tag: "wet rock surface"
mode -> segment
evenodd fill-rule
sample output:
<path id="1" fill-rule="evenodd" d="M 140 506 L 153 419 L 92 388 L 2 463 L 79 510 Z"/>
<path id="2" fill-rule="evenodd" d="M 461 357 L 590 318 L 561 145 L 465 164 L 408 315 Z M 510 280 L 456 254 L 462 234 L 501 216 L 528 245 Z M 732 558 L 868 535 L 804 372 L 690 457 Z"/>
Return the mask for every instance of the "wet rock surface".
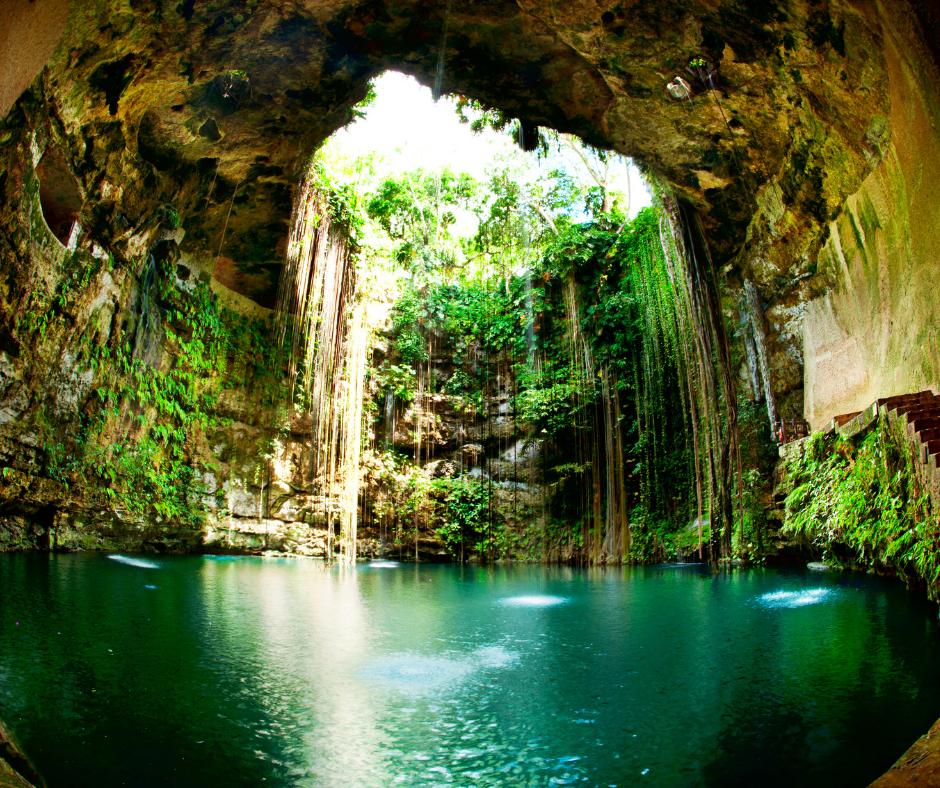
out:
<path id="1" fill-rule="evenodd" d="M 914 743 L 882 777 L 872 783 L 869 788 L 908 788 L 909 786 L 928 787 L 940 785 L 940 721 L 937 721 L 928 732 Z"/>
<path id="2" fill-rule="evenodd" d="M 49 59 L 3 75 L 3 91 L 22 90 L 0 121 L 0 455 L 4 467 L 0 485 L 0 546 L 70 549 L 112 547 L 183 551 L 202 547 L 202 531 L 129 516 L 50 468 L 50 436 L 69 430 L 86 416 L 96 388 L 109 379 L 108 362 L 92 370 L 86 348 L 114 350 L 127 340 L 150 366 L 171 367 L 179 351 L 144 312 L 149 255 L 165 261 L 181 291 L 203 281 L 242 314 L 262 315 L 273 304 L 298 176 L 313 147 L 347 120 L 372 75 L 393 67 L 432 82 L 446 20 L 443 89 L 476 97 L 532 124 L 549 125 L 638 158 L 701 217 L 729 305 L 746 277 L 754 280 L 765 303 L 774 380 L 784 417 L 803 409 L 803 320 L 807 304 L 848 283 L 841 272 L 816 260 L 836 220 L 851 225 L 843 205 L 875 171 L 893 185 L 906 178 L 912 164 L 884 170 L 897 146 L 931 134 L 897 136 L 908 97 L 927 120 L 937 108 L 930 90 L 931 42 L 923 43 L 924 9 L 899 4 L 888 10 L 836 1 L 798 7 L 769 3 L 746 10 L 734 3 L 555 4 L 534 0 L 518 3 L 326 3 L 230 2 L 126 5 L 100 0 L 71 4 L 67 24 L 48 33 Z M 305 515 L 319 493 L 305 480 L 303 428 L 295 429 L 280 478 L 262 481 L 252 457 L 262 436 L 250 397 L 233 385 L 217 403 L 218 413 L 245 426 L 224 435 L 195 435 L 187 451 L 214 469 L 204 480 L 214 544 L 239 543 L 249 550 L 271 549 L 268 541 L 317 554 L 327 525 Z M 404 450 L 420 427 L 438 477 L 480 462 L 497 443 L 505 453 L 521 436 L 509 419 L 466 420 L 449 401 L 430 395 L 422 416 L 404 414 L 390 440 Z M 490 456 L 491 473 L 503 483 L 513 481 L 513 463 Z M 679 76 L 687 87 L 678 98 L 667 89 Z M 492 409 L 498 414 L 504 394 L 492 392 Z M 900 88 L 919 84 L 917 95 Z"/>
<path id="3" fill-rule="evenodd" d="M 45 784 L 41 779 L 30 762 L 13 740 L 12 735 L 0 720 L 0 788 L 44 788 Z"/>

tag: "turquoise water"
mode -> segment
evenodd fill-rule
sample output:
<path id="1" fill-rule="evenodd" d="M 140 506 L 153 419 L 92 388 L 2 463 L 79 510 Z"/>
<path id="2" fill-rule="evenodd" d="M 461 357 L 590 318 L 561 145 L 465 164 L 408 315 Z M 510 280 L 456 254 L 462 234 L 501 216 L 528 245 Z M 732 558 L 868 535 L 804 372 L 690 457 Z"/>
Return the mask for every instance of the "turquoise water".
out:
<path id="1" fill-rule="evenodd" d="M 0 554 L 0 712 L 52 788 L 91 786 L 635 786 L 863 786 L 883 771 L 940 715 L 940 641 L 935 608 L 891 583 L 856 574 L 754 570 L 714 576 L 690 566 L 585 570 L 564 568 L 365 565 L 346 571 L 307 560 L 244 558 Z"/>

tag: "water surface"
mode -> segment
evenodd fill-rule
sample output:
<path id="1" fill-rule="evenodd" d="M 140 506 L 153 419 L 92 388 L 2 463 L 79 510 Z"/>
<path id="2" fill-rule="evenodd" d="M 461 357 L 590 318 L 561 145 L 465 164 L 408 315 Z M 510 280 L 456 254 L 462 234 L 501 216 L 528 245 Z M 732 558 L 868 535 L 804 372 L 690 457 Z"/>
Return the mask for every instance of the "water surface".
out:
<path id="1" fill-rule="evenodd" d="M 863 786 L 887 768 L 940 714 L 940 642 L 935 609 L 899 586 L 857 574 L 752 570 L 714 577 L 691 566 L 583 570 L 524 566 L 494 568 L 383 564 L 340 571 L 307 559 L 0 554 L 0 712 L 52 788 L 125 786 L 459 786 Z"/>

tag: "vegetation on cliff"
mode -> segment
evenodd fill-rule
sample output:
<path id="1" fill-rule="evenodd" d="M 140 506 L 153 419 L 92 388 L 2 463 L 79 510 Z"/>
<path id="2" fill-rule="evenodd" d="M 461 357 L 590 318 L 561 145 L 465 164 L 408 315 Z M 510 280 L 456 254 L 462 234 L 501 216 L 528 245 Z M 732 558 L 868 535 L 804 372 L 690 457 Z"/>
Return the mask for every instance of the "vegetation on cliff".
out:
<path id="1" fill-rule="evenodd" d="M 913 584 L 925 583 L 932 598 L 940 597 L 940 527 L 929 490 L 912 454 L 911 444 L 901 424 L 891 424 L 883 414 L 872 428 L 852 438 L 845 438 L 833 433 L 813 433 L 798 450 L 789 453 L 786 460 L 787 486 L 785 532 L 827 561 L 839 565 L 869 567 L 879 571 L 898 574 Z"/>

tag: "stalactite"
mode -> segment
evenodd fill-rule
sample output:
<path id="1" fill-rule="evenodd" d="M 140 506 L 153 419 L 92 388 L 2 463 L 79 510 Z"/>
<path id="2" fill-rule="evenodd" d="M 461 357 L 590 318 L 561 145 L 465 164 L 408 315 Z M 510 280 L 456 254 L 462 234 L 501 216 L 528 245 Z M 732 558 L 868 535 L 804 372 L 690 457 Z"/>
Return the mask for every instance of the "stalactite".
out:
<path id="1" fill-rule="evenodd" d="M 739 329 L 745 349 L 748 365 L 749 376 L 752 390 L 752 399 L 759 402 L 763 396 L 763 392 L 758 364 L 757 353 L 754 340 L 749 309 L 744 302 L 738 304 Z"/>
<path id="2" fill-rule="evenodd" d="M 752 280 L 746 278 L 744 285 L 758 359 L 764 386 L 764 395 L 766 402 L 771 434 L 775 433 L 777 422 L 777 414 L 775 396 L 772 383 L 771 366 L 769 356 L 765 318 L 761 296 Z"/>

